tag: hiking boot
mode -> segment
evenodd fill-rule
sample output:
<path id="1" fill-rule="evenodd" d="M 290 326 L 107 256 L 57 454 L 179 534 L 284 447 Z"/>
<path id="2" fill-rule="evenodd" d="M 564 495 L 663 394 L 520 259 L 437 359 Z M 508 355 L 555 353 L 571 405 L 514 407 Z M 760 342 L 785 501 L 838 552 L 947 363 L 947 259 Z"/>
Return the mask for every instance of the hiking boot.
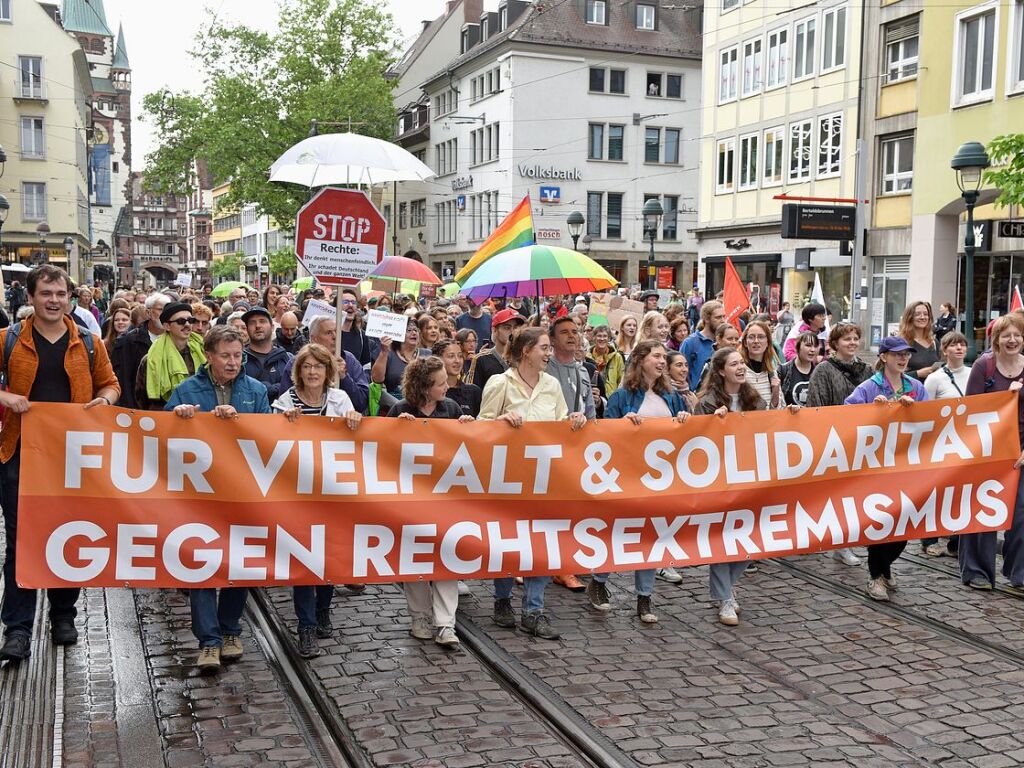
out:
<path id="1" fill-rule="evenodd" d="M 575 575 L 569 574 L 567 575 L 557 575 L 553 577 L 553 582 L 573 592 L 581 592 L 585 590 L 587 586 Z"/>
<path id="2" fill-rule="evenodd" d="M 737 612 L 738 607 L 735 600 L 730 599 L 721 601 L 719 611 L 719 620 L 723 625 L 730 626 L 737 626 L 739 623 Z"/>
<path id="3" fill-rule="evenodd" d="M 424 640 L 431 640 L 434 636 L 430 623 L 426 618 L 420 617 L 413 617 L 411 624 L 410 633 L 414 638 Z"/>
<path id="4" fill-rule="evenodd" d="M 656 578 L 657 578 L 672 584 L 680 584 L 683 580 L 682 576 L 673 567 L 665 567 L 656 570 Z"/>
<path id="5" fill-rule="evenodd" d="M 220 659 L 225 662 L 241 660 L 244 650 L 240 637 L 236 635 L 225 635 L 223 639 L 223 645 L 220 651 Z"/>
<path id="6" fill-rule="evenodd" d="M 890 601 L 889 592 L 886 586 L 884 577 L 879 577 L 874 579 L 870 579 L 867 583 L 866 592 L 868 596 L 877 601 L 886 602 Z"/>
<path id="7" fill-rule="evenodd" d="M 305 659 L 313 658 L 320 655 L 320 650 L 316 642 L 317 627 L 299 627 L 297 649 L 300 656 Z"/>
<path id="8" fill-rule="evenodd" d="M 463 581 L 459 579 L 457 589 L 459 596 L 471 595 L 471 591 L 468 585 Z"/>
<path id="9" fill-rule="evenodd" d="M 861 564 L 861 558 L 856 555 L 850 548 L 842 548 L 831 551 L 831 557 L 834 559 L 839 561 L 848 566 L 856 566 Z"/>
<path id="10" fill-rule="evenodd" d="M 366 589 L 366 584 L 344 584 L 343 587 L 351 593 L 356 594 L 362 594 Z"/>
<path id="11" fill-rule="evenodd" d="M 495 599 L 493 618 L 494 623 L 500 627 L 507 628 L 514 628 L 516 625 L 516 619 L 511 604 L 511 598 Z"/>
<path id="12" fill-rule="evenodd" d="M 448 626 L 440 627 L 434 638 L 434 643 L 447 647 L 452 647 L 460 645 L 460 641 L 455 631 L 454 627 Z"/>
<path id="13" fill-rule="evenodd" d="M 587 587 L 587 595 L 593 608 L 599 611 L 609 611 L 611 607 L 609 595 L 606 584 L 596 579 L 591 579 Z"/>
<path id="14" fill-rule="evenodd" d="M 51 619 L 51 639 L 54 645 L 67 646 L 76 644 L 79 638 L 79 634 L 72 619 L 68 618 L 61 618 L 57 619 Z"/>
<path id="15" fill-rule="evenodd" d="M 31 653 L 31 639 L 29 635 L 21 632 L 16 632 L 7 636 L 3 645 L 0 649 L 0 660 L 5 660 L 13 662 L 19 662 L 30 657 Z"/>
<path id="16" fill-rule="evenodd" d="M 212 674 L 218 672 L 221 668 L 221 648 L 217 646 L 206 646 L 200 648 L 199 655 L 196 666 L 201 674 Z"/>
<path id="17" fill-rule="evenodd" d="M 888 577 L 884 576 L 881 577 L 885 586 L 889 591 L 894 592 L 898 591 L 899 587 L 895 575 L 891 574 Z"/>
<path id="18" fill-rule="evenodd" d="M 923 549 L 924 554 L 933 557 L 940 557 L 945 556 L 948 552 L 947 546 L 941 542 L 936 542 Z"/>
<path id="19" fill-rule="evenodd" d="M 651 596 L 637 595 L 637 613 L 639 620 L 643 623 L 650 624 L 657 623 L 658 619 L 657 615 L 652 612 L 651 605 Z"/>
<path id="20" fill-rule="evenodd" d="M 542 612 L 528 614 L 522 618 L 521 625 L 521 629 L 526 633 L 542 639 L 556 640 L 561 636 L 552 626 L 547 616 Z"/>
<path id="21" fill-rule="evenodd" d="M 333 631 L 330 608 L 316 610 L 316 619 L 317 623 L 315 631 L 317 638 L 331 638 L 333 635 Z"/>
<path id="22" fill-rule="evenodd" d="M 971 578 L 968 582 L 964 583 L 973 589 L 981 591 L 990 591 L 993 589 L 993 585 L 988 580 L 981 577 Z"/>

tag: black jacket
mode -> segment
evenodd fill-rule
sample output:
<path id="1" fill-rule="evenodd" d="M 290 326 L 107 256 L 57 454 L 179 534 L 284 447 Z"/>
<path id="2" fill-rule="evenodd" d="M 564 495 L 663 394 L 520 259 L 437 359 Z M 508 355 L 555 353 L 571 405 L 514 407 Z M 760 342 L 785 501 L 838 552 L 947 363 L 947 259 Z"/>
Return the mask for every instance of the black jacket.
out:
<path id="1" fill-rule="evenodd" d="M 147 354 L 151 344 L 147 323 L 144 323 L 127 331 L 114 341 L 111 357 L 111 362 L 121 388 L 121 395 L 117 405 L 128 408 L 138 408 L 143 407 L 136 401 L 135 392 L 136 377 L 143 357 Z"/>
<path id="2" fill-rule="evenodd" d="M 308 339 L 304 334 L 304 329 L 300 328 L 292 340 L 288 340 L 282 333 L 279 327 L 275 332 L 275 345 L 283 349 L 291 355 L 296 355 L 300 349 L 308 343 Z"/>
<path id="3" fill-rule="evenodd" d="M 266 387 L 269 401 L 274 402 L 284 390 L 282 385 L 287 371 L 291 369 L 293 358 L 285 349 L 275 345 L 271 347 L 271 352 L 262 360 L 247 351 L 244 367 L 245 374 L 263 383 Z"/>

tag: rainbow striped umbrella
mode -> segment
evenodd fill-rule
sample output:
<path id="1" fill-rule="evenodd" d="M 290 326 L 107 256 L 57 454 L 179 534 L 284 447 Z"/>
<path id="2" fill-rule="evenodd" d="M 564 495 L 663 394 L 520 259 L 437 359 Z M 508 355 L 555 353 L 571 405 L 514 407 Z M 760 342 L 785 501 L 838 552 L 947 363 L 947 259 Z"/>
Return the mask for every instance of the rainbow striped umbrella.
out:
<path id="1" fill-rule="evenodd" d="M 531 245 L 495 254 L 481 264 L 461 282 L 460 293 L 473 299 L 572 294 L 604 290 L 618 285 L 618 281 L 591 258 L 579 252 L 555 246 Z"/>
<path id="2" fill-rule="evenodd" d="M 385 256 L 379 264 L 369 271 L 364 279 L 385 278 L 397 281 L 405 280 L 434 285 L 439 285 L 443 282 L 423 263 L 412 259 L 400 256 Z"/>

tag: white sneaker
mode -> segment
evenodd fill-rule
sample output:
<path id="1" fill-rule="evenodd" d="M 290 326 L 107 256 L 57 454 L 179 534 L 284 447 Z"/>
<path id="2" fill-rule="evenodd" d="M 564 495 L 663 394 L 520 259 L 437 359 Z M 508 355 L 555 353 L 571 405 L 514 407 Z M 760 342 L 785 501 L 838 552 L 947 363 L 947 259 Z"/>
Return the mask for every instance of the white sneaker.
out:
<path id="1" fill-rule="evenodd" d="M 894 592 L 898 591 L 898 586 L 896 578 L 894 574 L 892 574 L 888 577 L 880 577 L 888 591 Z"/>
<path id="2" fill-rule="evenodd" d="M 884 602 L 888 602 L 890 599 L 883 576 L 875 579 L 870 579 L 867 584 L 866 591 L 869 597 L 877 601 Z"/>
<path id="3" fill-rule="evenodd" d="M 735 600 L 725 600 L 720 603 L 719 620 L 723 625 L 732 626 L 737 626 L 739 622 L 737 611 L 738 606 Z"/>
<path id="4" fill-rule="evenodd" d="M 683 580 L 682 576 L 672 567 L 661 568 L 656 570 L 656 577 L 669 583 L 678 584 L 682 582 Z"/>
<path id="5" fill-rule="evenodd" d="M 456 634 L 454 628 L 450 626 L 441 627 L 434 638 L 434 642 L 439 645 L 451 647 L 459 645 L 460 641 Z"/>
<path id="6" fill-rule="evenodd" d="M 420 617 L 413 617 L 410 632 L 413 637 L 418 639 L 425 640 L 433 639 L 434 635 L 430 623 L 427 619 Z"/>
<path id="7" fill-rule="evenodd" d="M 458 595 L 462 596 L 471 594 L 471 590 L 465 582 L 459 579 L 458 584 Z"/>
<path id="8" fill-rule="evenodd" d="M 851 548 L 842 548 L 831 551 L 832 558 L 839 561 L 848 566 L 855 566 L 860 565 L 862 561 L 861 558 L 854 554 Z"/>

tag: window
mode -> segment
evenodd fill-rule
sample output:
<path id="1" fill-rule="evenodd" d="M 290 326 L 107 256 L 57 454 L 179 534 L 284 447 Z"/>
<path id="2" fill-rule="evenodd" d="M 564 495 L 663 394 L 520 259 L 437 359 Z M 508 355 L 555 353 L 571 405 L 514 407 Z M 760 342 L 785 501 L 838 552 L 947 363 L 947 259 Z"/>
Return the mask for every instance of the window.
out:
<path id="1" fill-rule="evenodd" d="M 593 67 L 589 69 L 589 90 L 592 92 L 606 92 L 606 82 L 607 84 L 607 92 L 615 94 L 625 94 L 625 70 L 617 69 L 612 69 L 608 70 L 598 67 Z"/>
<path id="2" fill-rule="evenodd" d="M 46 154 L 45 149 L 44 126 L 43 117 L 21 117 L 21 159 L 45 159 Z"/>
<path id="3" fill-rule="evenodd" d="M 587 214 L 586 219 L 587 233 L 593 237 L 600 238 L 602 235 L 602 209 L 603 193 L 597 192 L 588 192 L 587 197 Z"/>
<path id="4" fill-rule="evenodd" d="M 648 127 L 645 131 L 645 146 L 644 161 L 648 163 L 658 163 L 660 156 L 660 140 L 661 132 L 660 128 L 652 128 Z"/>
<path id="5" fill-rule="evenodd" d="M 716 193 L 727 193 L 733 190 L 735 152 L 735 138 L 718 141 L 717 150 L 717 164 Z"/>
<path id="6" fill-rule="evenodd" d="M 639 30 L 655 30 L 655 5 L 637 3 L 636 8 L 636 28 Z"/>
<path id="7" fill-rule="evenodd" d="M 398 224 L 398 229 L 406 229 L 408 224 L 407 217 L 408 208 L 407 203 L 403 202 L 399 204 L 398 209 L 399 213 Z"/>
<path id="8" fill-rule="evenodd" d="M 451 139 L 436 146 L 436 169 L 439 176 L 451 174 L 456 172 L 458 167 L 457 160 L 457 139 Z"/>
<path id="9" fill-rule="evenodd" d="M 846 42 L 846 7 L 840 7 L 827 10 L 822 15 L 822 72 L 841 68 L 845 66 Z"/>
<path id="10" fill-rule="evenodd" d="M 608 125 L 608 149 L 607 156 L 608 160 L 623 161 L 624 130 L 625 126 L 621 125 Z"/>
<path id="11" fill-rule="evenodd" d="M 42 57 L 19 56 L 20 86 L 20 94 L 22 98 L 32 98 L 39 99 L 43 98 L 42 65 Z"/>
<path id="12" fill-rule="evenodd" d="M 426 199 L 421 199 L 410 202 L 410 227 L 415 228 L 420 227 L 424 227 L 426 222 Z"/>
<path id="13" fill-rule="evenodd" d="M 472 229 L 471 234 L 471 240 L 484 240 L 498 226 L 500 217 L 498 207 L 498 191 L 493 191 L 469 196 L 469 205 Z"/>
<path id="14" fill-rule="evenodd" d="M 789 182 L 807 180 L 811 175 L 811 161 L 813 137 L 812 135 L 813 127 L 812 121 L 808 120 L 790 124 L 789 130 L 789 158 L 790 158 L 788 178 Z"/>
<path id="15" fill-rule="evenodd" d="M 503 30 L 507 28 L 508 9 L 506 4 L 499 8 L 499 30 Z"/>
<path id="16" fill-rule="evenodd" d="M 587 192 L 587 212 L 586 221 L 587 233 L 593 238 L 602 238 L 602 221 L 605 225 L 604 237 L 611 239 L 620 239 L 622 235 L 622 224 L 623 194 L 617 193 Z M 602 217 L 602 203 L 606 203 L 606 216 Z"/>
<path id="17" fill-rule="evenodd" d="M 453 89 L 449 89 L 434 97 L 434 117 L 435 119 L 454 112 L 457 108 L 457 94 Z"/>
<path id="18" fill-rule="evenodd" d="M 603 159 L 604 155 L 604 132 L 605 126 L 602 124 L 589 124 L 589 138 L 588 159 Z"/>
<path id="19" fill-rule="evenodd" d="M 606 15 L 607 5 L 606 0 L 586 0 L 586 23 L 591 24 L 606 25 Z"/>
<path id="20" fill-rule="evenodd" d="M 501 91 L 500 67 L 496 67 L 471 79 L 471 102 L 480 100 Z"/>
<path id="21" fill-rule="evenodd" d="M 680 145 L 680 129 L 665 128 L 665 130 L 663 162 L 667 164 L 678 164 L 680 155 L 679 151 Z"/>
<path id="22" fill-rule="evenodd" d="M 1024 0 L 1014 0 L 1011 7 L 1011 13 L 1010 48 L 1008 64 L 1007 91 L 1011 93 L 1024 90 Z"/>
<path id="23" fill-rule="evenodd" d="M 779 29 L 768 34 L 767 41 L 767 72 L 765 84 L 766 89 L 778 88 L 785 85 L 788 77 L 789 50 L 788 45 L 788 29 Z"/>
<path id="24" fill-rule="evenodd" d="M 756 188 L 758 175 L 758 147 L 761 137 L 757 134 L 751 134 L 740 138 L 740 154 L 739 159 L 740 165 L 739 190 L 747 190 Z"/>
<path id="25" fill-rule="evenodd" d="M 737 86 L 738 48 L 734 46 L 721 52 L 720 56 L 719 99 L 720 104 L 735 100 L 737 95 Z"/>
<path id="26" fill-rule="evenodd" d="M 12 20 L 11 11 L 11 0 L 0 0 L 0 21 L 6 21 L 8 22 Z"/>
<path id="27" fill-rule="evenodd" d="M 783 180 L 783 167 L 785 132 L 784 125 L 765 130 L 763 135 L 764 157 L 764 171 L 762 177 L 762 187 L 780 185 Z"/>
<path id="28" fill-rule="evenodd" d="M 623 160 L 624 125 L 589 124 L 588 159 L 597 160 L 605 159 L 619 161 Z M 605 143 L 607 137 L 607 146 Z"/>
<path id="29" fill-rule="evenodd" d="M 842 157 L 841 153 L 843 116 L 839 113 L 827 116 L 820 117 L 818 121 L 818 155 L 817 178 L 824 178 L 840 175 Z"/>
<path id="30" fill-rule="evenodd" d="M 648 96 L 659 97 L 663 95 L 662 86 L 662 77 L 661 73 L 648 72 L 646 80 L 646 93 Z"/>
<path id="31" fill-rule="evenodd" d="M 679 161 L 680 129 L 668 128 L 647 127 L 645 131 L 645 147 L 644 162 L 655 163 L 677 164 Z M 661 140 L 664 135 L 664 142 Z"/>
<path id="32" fill-rule="evenodd" d="M 662 198 L 662 205 L 664 213 L 662 221 L 663 230 L 662 235 L 664 240 L 676 240 L 678 236 L 677 222 L 678 218 L 678 207 L 679 197 L 667 195 Z"/>
<path id="33" fill-rule="evenodd" d="M 605 69 L 597 67 L 591 67 L 589 70 L 589 90 L 593 92 L 605 92 Z"/>
<path id="34" fill-rule="evenodd" d="M 500 123 L 496 122 L 475 130 L 471 132 L 471 166 L 489 162 L 499 159 L 499 129 Z"/>
<path id="35" fill-rule="evenodd" d="M 962 13 L 957 17 L 954 79 L 954 104 L 960 105 L 989 100 L 993 97 L 993 75 L 995 54 L 996 22 L 996 10 L 994 5 L 989 5 L 980 11 L 975 10 Z"/>
<path id="36" fill-rule="evenodd" d="M 35 182 L 22 182 L 22 221 L 45 221 L 47 217 L 47 207 L 46 184 Z"/>
<path id="37" fill-rule="evenodd" d="M 888 84 L 917 76 L 918 71 L 919 41 L 919 20 L 915 17 L 909 21 L 901 21 L 887 26 L 885 30 L 886 52 L 886 70 L 883 82 Z"/>
<path id="38" fill-rule="evenodd" d="M 914 142 L 914 136 L 903 136 L 881 140 L 882 179 L 881 195 L 912 191 Z"/>
<path id="39" fill-rule="evenodd" d="M 652 97 L 660 97 L 678 99 L 682 98 L 682 75 L 672 74 L 666 74 L 655 72 L 647 72 L 647 96 Z"/>
<path id="40" fill-rule="evenodd" d="M 743 68 L 742 91 L 743 97 L 759 92 L 762 86 L 763 48 L 763 42 L 760 38 L 743 43 Z"/>
<path id="41" fill-rule="evenodd" d="M 794 36 L 795 42 L 793 74 L 794 80 L 813 75 L 815 70 L 815 42 L 817 17 L 811 17 L 796 23 Z"/>
<path id="42" fill-rule="evenodd" d="M 733 9 L 740 6 L 740 0 L 722 0 L 721 8 L 721 12 L 724 13 Z"/>
<path id="43" fill-rule="evenodd" d="M 437 224 L 436 239 L 435 244 L 453 244 L 456 240 L 456 200 L 450 200 L 444 202 L 435 204 L 435 216 Z"/>
<path id="44" fill-rule="evenodd" d="M 613 193 L 609 192 L 607 195 L 607 204 L 606 237 L 612 239 L 617 239 L 622 237 L 622 217 L 623 197 L 623 193 Z"/>

